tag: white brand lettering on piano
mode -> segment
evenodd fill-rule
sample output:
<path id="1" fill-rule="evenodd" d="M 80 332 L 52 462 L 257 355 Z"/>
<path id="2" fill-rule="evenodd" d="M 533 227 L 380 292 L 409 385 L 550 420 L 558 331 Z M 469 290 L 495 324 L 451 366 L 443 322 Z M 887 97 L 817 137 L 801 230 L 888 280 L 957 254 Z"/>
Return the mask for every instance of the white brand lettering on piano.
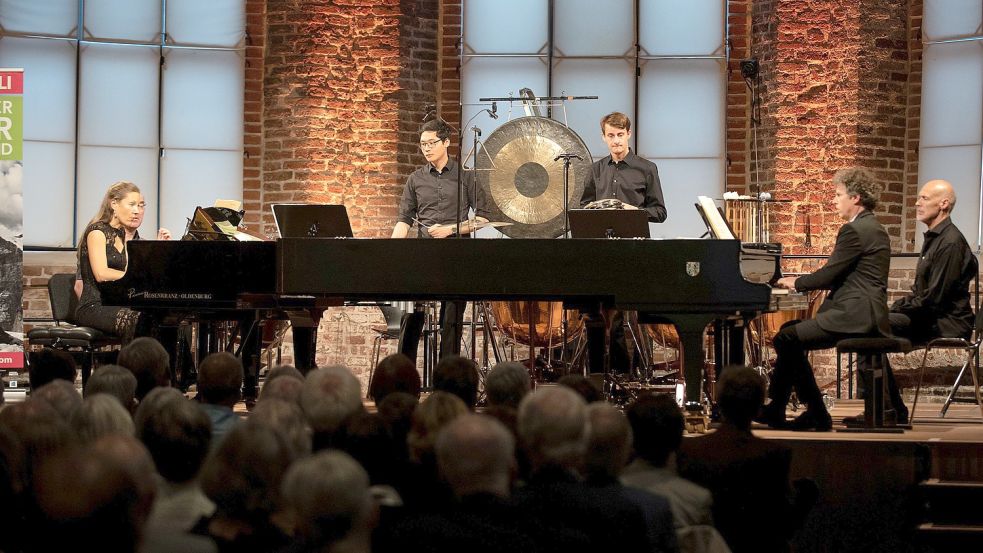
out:
<path id="1" fill-rule="evenodd" d="M 174 293 L 170 292 L 145 292 L 140 294 L 143 298 L 154 300 L 211 300 L 214 295 L 207 293 L 182 293 L 178 292 Z"/>

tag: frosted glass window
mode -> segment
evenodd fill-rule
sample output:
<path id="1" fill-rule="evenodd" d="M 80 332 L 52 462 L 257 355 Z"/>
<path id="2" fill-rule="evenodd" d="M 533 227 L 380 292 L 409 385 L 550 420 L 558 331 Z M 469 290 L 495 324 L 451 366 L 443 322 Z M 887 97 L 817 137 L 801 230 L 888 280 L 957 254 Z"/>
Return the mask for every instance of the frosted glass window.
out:
<path id="1" fill-rule="evenodd" d="M 243 86 L 244 78 L 242 57 L 235 51 L 172 50 L 165 53 L 165 69 L 163 73 L 162 102 L 162 147 L 169 148 L 241 149 L 243 138 Z"/>
<path id="2" fill-rule="evenodd" d="M 462 129 L 466 143 L 471 144 L 471 127 L 476 125 L 481 128 L 485 137 L 509 119 L 525 115 L 520 102 L 498 104 L 498 120 L 491 119 L 485 114 L 473 117 L 488 106 L 475 105 L 481 97 L 508 97 L 510 94 L 517 98 L 520 89 L 528 87 L 538 96 L 547 96 L 548 87 L 547 66 L 541 58 L 497 58 L 472 58 L 467 60 L 462 69 L 462 100 L 464 104 L 464 122 L 474 119 Z M 466 147 L 465 152 L 469 151 L 471 147 Z"/>
<path id="3" fill-rule="evenodd" d="M 983 110 L 983 43 L 977 42 L 928 45 L 926 49 L 923 64 L 921 146 L 931 146 L 977 144 L 981 143 L 981 121 Z"/>
<path id="4" fill-rule="evenodd" d="M 953 221 L 972 245 L 978 246 L 979 224 L 980 218 L 981 146 L 977 145 L 937 148 L 921 148 L 919 158 L 919 184 L 934 179 L 945 179 L 952 183 L 957 197 L 957 203 L 951 216 Z M 924 225 L 919 225 L 916 235 L 916 242 L 919 249 L 923 240 Z"/>
<path id="5" fill-rule="evenodd" d="M 100 45 L 82 45 L 80 75 L 79 106 L 79 143 L 86 145 L 124 146 L 141 147 L 158 146 L 158 104 L 159 57 L 157 49 L 137 46 Z"/>
<path id="6" fill-rule="evenodd" d="M 140 42 L 159 42 L 161 31 L 161 0 L 85 0 L 83 15 L 86 38 L 105 39 Z"/>
<path id="7" fill-rule="evenodd" d="M 211 0 L 204 2 L 197 0 L 166 0 L 166 31 L 170 44 L 187 45 L 199 45 L 219 47 L 234 47 L 242 44 L 245 34 L 245 17 L 244 0 Z"/>
<path id="8" fill-rule="evenodd" d="M 717 60 L 649 60 L 643 64 L 639 85 L 639 108 L 636 138 L 639 154 L 645 157 L 723 157 L 725 129 L 725 81 L 722 62 Z"/>
<path id="9" fill-rule="evenodd" d="M 639 42 L 643 55 L 661 56 L 682 55 L 722 55 L 725 32 L 725 5 L 719 0 L 640 0 L 639 9 Z"/>
<path id="10" fill-rule="evenodd" d="M 667 211 L 667 220 L 660 224 L 650 224 L 651 236 L 657 238 L 698 237 L 706 231 L 705 224 L 694 206 L 697 196 L 702 195 L 717 199 L 721 199 L 724 189 L 724 162 L 720 159 L 651 159 L 657 164 Z"/>
<path id="11" fill-rule="evenodd" d="M 78 22 L 78 0 L 3 0 L 0 4 L 0 27 L 9 32 L 15 32 L 56 36 L 73 36 L 77 32 Z"/>
<path id="12" fill-rule="evenodd" d="M 474 53 L 516 53 L 532 54 L 543 52 L 547 45 L 549 24 L 549 4 L 547 0 L 467 0 L 464 4 L 463 28 L 465 45 Z"/>
<path id="13" fill-rule="evenodd" d="M 925 0 L 923 23 L 924 41 L 933 41 L 959 37 L 978 35 L 981 31 L 980 27 L 983 23 L 983 4 L 978 0 Z"/>
<path id="14" fill-rule="evenodd" d="M 156 237 L 157 221 L 157 212 L 158 148 L 123 148 L 88 146 L 79 146 L 78 151 L 78 168 L 77 229 L 79 237 L 90 219 L 94 216 L 107 188 L 113 183 L 120 180 L 131 181 L 139 187 L 147 202 L 147 208 L 143 224 L 139 230 L 143 237 Z"/>
<path id="15" fill-rule="evenodd" d="M 25 168 L 22 181 L 25 212 L 23 219 L 24 225 L 24 244 L 55 247 L 73 247 L 74 184 L 75 148 L 73 143 L 38 142 L 25 140 L 23 148 L 24 164 Z"/>
<path id="16" fill-rule="evenodd" d="M 33 140 L 75 142 L 75 81 L 76 47 L 73 42 L 58 40 L 0 37 L 0 67 L 21 67 L 25 69 L 24 120 L 28 123 L 24 130 L 24 140 Z"/>
<path id="17" fill-rule="evenodd" d="M 559 60 L 554 64 L 553 79 L 553 90 L 556 95 L 564 94 L 581 96 L 592 95 L 598 96 L 598 100 L 579 100 L 566 103 L 566 121 L 569 127 L 578 133 L 587 145 L 592 155 L 596 158 L 604 157 L 608 154 L 606 146 L 602 139 L 599 123 L 603 116 L 613 111 L 623 112 L 634 121 L 634 94 L 635 72 L 634 63 L 621 59 L 595 60 L 578 60 Z M 553 111 L 553 118 L 563 122 L 563 111 L 558 108 Z"/>
<path id="18" fill-rule="evenodd" d="M 160 204 L 161 226 L 169 229 L 176 238 L 183 233 L 188 218 L 192 216 L 196 206 L 212 206 L 216 199 L 242 200 L 242 151 L 229 152 L 168 149 L 161 159 L 161 185 Z"/>
<path id="19" fill-rule="evenodd" d="M 554 4 L 554 51 L 557 56 L 617 56 L 634 55 L 635 26 L 634 21 L 634 0 L 607 0 L 600 2 L 593 0 L 565 0 Z"/>

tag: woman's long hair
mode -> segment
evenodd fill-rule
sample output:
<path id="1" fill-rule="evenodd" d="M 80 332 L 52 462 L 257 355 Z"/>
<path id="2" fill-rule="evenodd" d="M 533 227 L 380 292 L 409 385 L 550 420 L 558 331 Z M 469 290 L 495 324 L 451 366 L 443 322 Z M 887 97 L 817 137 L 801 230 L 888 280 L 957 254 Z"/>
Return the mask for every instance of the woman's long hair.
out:
<path id="1" fill-rule="evenodd" d="M 112 184 L 108 189 L 95 215 L 91 220 L 89 224 L 100 222 L 108 223 L 112 220 L 113 214 L 112 201 L 120 201 L 130 193 L 140 193 L 140 189 L 133 183 L 128 181 L 119 181 Z"/>

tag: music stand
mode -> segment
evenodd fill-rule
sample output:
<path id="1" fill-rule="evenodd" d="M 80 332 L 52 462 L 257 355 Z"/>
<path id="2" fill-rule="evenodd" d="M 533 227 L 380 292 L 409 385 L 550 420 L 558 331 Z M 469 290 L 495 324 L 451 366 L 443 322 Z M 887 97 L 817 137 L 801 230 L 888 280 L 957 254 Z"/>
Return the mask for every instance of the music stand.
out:
<path id="1" fill-rule="evenodd" d="M 274 220 L 281 238 L 306 238 L 310 237 L 333 238 L 353 238 L 353 233 L 345 205 L 321 204 L 273 204 Z"/>
<path id="2" fill-rule="evenodd" d="M 647 212 L 643 210 L 584 209 L 572 209 L 568 212 L 571 238 L 650 238 Z"/>

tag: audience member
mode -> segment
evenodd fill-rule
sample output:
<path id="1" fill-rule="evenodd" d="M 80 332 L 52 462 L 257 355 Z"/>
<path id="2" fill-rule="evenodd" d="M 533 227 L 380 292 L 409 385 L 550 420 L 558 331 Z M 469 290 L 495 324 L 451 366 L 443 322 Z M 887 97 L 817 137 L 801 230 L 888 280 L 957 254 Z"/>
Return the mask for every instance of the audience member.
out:
<path id="1" fill-rule="evenodd" d="M 420 397 L 421 385 L 421 378 L 414 363 L 405 354 L 397 353 L 385 357 L 379 363 L 373 372 L 372 379 L 369 385 L 369 397 L 373 399 L 378 406 L 389 394 L 396 392 L 403 392 L 416 397 Z"/>
<path id="2" fill-rule="evenodd" d="M 289 376 L 300 380 L 304 380 L 304 375 L 302 372 L 292 365 L 286 364 L 277 365 L 269 369 L 265 378 L 265 383 L 267 384 L 283 376 Z"/>
<path id="3" fill-rule="evenodd" d="M 28 356 L 29 382 L 32 390 L 36 390 L 55 379 L 62 379 L 74 384 L 77 374 L 77 364 L 71 354 L 65 351 L 44 347 L 38 352 L 29 352 Z"/>
<path id="4" fill-rule="evenodd" d="M 121 434 L 127 436 L 134 436 L 134 425 L 131 414 L 120 404 L 117 398 L 105 393 L 90 393 L 83 401 L 81 406 L 74 413 L 70 421 L 72 430 L 79 441 L 83 444 L 89 444 L 104 436 L 114 434 Z"/>
<path id="5" fill-rule="evenodd" d="M 117 399 L 127 412 L 131 413 L 135 410 L 137 402 L 135 394 L 137 386 L 137 381 L 134 375 L 127 369 L 118 365 L 104 365 L 97 368 L 89 378 L 83 391 L 84 398 L 94 394 L 107 394 Z"/>
<path id="6" fill-rule="evenodd" d="M 393 439 L 396 448 L 395 453 L 400 463 L 407 463 L 409 459 L 408 437 L 412 424 L 412 417 L 419 403 L 419 398 L 401 392 L 397 392 L 388 395 L 377 407 L 377 412 L 386 424 Z"/>
<path id="7" fill-rule="evenodd" d="M 69 421 L 73 413 L 82 403 L 82 396 L 78 392 L 74 384 L 66 380 L 56 379 L 32 391 L 31 396 L 33 400 L 45 401 L 55 409 L 65 422 Z"/>
<path id="8" fill-rule="evenodd" d="M 712 497 L 709 490 L 679 476 L 675 469 L 675 455 L 682 442 L 684 430 L 684 419 L 682 411 L 669 394 L 642 396 L 629 406 L 626 413 L 633 432 L 636 458 L 622 473 L 621 480 L 626 485 L 646 490 L 666 497 L 671 505 L 681 549 L 685 549 L 686 535 L 690 528 L 696 526 L 709 526 L 713 524 L 711 511 Z"/>
<path id="9" fill-rule="evenodd" d="M 378 518 L 378 510 L 369 492 L 369 477 L 363 468 L 347 454 L 337 451 L 327 451 L 298 461 L 291 466 L 283 480 L 283 498 L 297 519 L 297 536 L 302 543 L 291 550 L 310 552 L 341 551 L 353 553 L 368 553 L 372 551 L 371 534 Z M 415 548 L 416 544 L 402 544 L 406 547 Z"/>
<path id="10" fill-rule="evenodd" d="M 450 499 L 450 493 L 445 484 L 439 477 L 434 454 L 434 445 L 438 432 L 456 418 L 469 412 L 467 407 L 460 398 L 447 392 L 434 391 L 413 411 L 412 424 L 407 440 L 410 460 L 403 486 L 399 491 L 406 504 L 415 509 L 429 509 Z"/>
<path id="11" fill-rule="evenodd" d="M 198 403 L 189 400 L 175 388 L 158 388 L 151 391 L 140 405 L 135 416 L 137 437 L 144 443 L 153 461 L 160 479 L 157 485 L 157 495 L 148 522 L 148 527 L 155 531 L 188 532 L 203 517 L 211 516 L 216 506 L 204 495 L 198 482 L 197 477 L 209 450 L 211 438 L 211 421 Z"/>
<path id="12" fill-rule="evenodd" d="M 520 402 L 531 390 L 531 381 L 528 370 L 525 366 L 517 362 L 502 362 L 494 366 L 485 379 L 485 393 L 488 407 L 506 407 L 517 410 Z"/>
<path id="13" fill-rule="evenodd" d="M 140 402 L 155 387 L 166 387 L 171 385 L 170 364 L 170 356 L 164 347 L 155 339 L 148 337 L 141 337 L 135 339 L 122 348 L 117 359 L 118 364 L 130 370 L 137 379 L 136 397 Z"/>
<path id="14" fill-rule="evenodd" d="M 729 367 L 717 383 L 717 400 L 722 419 L 721 427 L 709 434 L 684 441 L 678 453 L 679 474 L 709 489 L 713 497 L 713 518 L 716 526 L 733 552 L 784 552 L 788 550 L 788 541 L 796 526 L 789 497 L 789 476 L 791 451 L 779 442 L 758 438 L 751 433 L 751 422 L 765 401 L 765 380 L 749 367 Z"/>
<path id="15" fill-rule="evenodd" d="M 631 454 L 632 440 L 632 430 L 626 418 L 617 408 L 602 402 L 596 402 L 588 405 L 589 433 L 584 465 L 587 482 L 595 495 L 606 496 L 607 501 L 625 499 L 640 508 L 644 516 L 650 549 L 656 551 L 674 551 L 678 550 L 671 509 L 667 498 L 636 488 L 627 488 L 618 480 Z"/>
<path id="16" fill-rule="evenodd" d="M 201 519 L 194 529 L 194 533 L 213 537 L 221 553 L 256 553 L 274 551 L 286 546 L 290 541 L 281 520 L 282 514 L 281 486 L 282 480 L 290 465 L 296 458 L 292 447 L 283 436 L 261 424 L 242 424 L 235 426 L 205 463 L 200 478 L 203 491 L 216 504 L 216 511 L 211 517 Z"/>
<path id="17" fill-rule="evenodd" d="M 291 374 L 282 374 L 273 380 L 267 379 L 260 390 L 259 401 L 274 399 L 284 400 L 293 403 L 299 407 L 301 392 L 304 386 L 304 382 L 303 377 L 296 377 Z M 294 369 L 298 374 L 300 372 Z"/>
<path id="18" fill-rule="evenodd" d="M 297 403 L 278 399 L 267 399 L 259 401 L 247 419 L 247 424 L 261 424 L 282 434 L 287 440 L 296 457 L 302 457 L 310 454 L 312 450 L 312 431 L 308 422 Z M 286 381 L 296 381 L 291 377 L 277 379 L 277 382 Z"/>
<path id="19" fill-rule="evenodd" d="M 313 431 L 313 450 L 317 451 L 332 447 L 348 418 L 365 410 L 362 400 L 361 385 L 358 379 L 345 366 L 330 366 L 311 371 L 307 375 L 304 388 L 301 393 L 301 407 Z"/>
<path id="20" fill-rule="evenodd" d="M 471 359 L 457 355 L 448 355 L 439 361 L 434 371 L 433 378 L 433 389 L 450 393 L 460 398 L 472 412 L 477 404 L 479 375 L 476 364 Z"/>
<path id="21" fill-rule="evenodd" d="M 587 403 L 592 403 L 604 400 L 604 398 L 601 390 L 588 378 L 578 374 L 568 374 L 558 379 L 557 384 L 571 389 L 581 396 Z"/>
<path id="22" fill-rule="evenodd" d="M 227 352 L 209 354 L 199 365 L 198 374 L 198 396 L 202 408 L 211 420 L 212 426 L 212 448 L 217 447 L 232 428 L 241 422 L 240 418 L 232 409 L 241 398 L 241 390 L 243 383 L 243 366 L 239 358 Z"/>

